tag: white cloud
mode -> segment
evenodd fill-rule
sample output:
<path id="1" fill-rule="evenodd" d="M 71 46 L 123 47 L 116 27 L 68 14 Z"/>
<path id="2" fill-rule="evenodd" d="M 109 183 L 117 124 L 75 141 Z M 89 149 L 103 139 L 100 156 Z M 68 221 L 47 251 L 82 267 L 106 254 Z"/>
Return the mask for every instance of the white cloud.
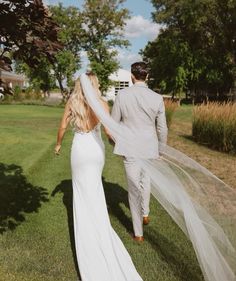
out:
<path id="1" fill-rule="evenodd" d="M 148 40 L 154 40 L 157 36 L 161 28 L 161 26 L 146 19 L 140 15 L 136 15 L 138 16 L 134 16 L 126 21 L 126 25 L 125 29 L 124 34 L 127 38 L 135 38 L 139 37 L 144 36 L 148 38 Z"/>
<path id="2" fill-rule="evenodd" d="M 41 1 L 43 2 L 43 4 L 47 6 L 51 4 L 48 2 L 50 1 L 46 0 Z"/>
<path id="3" fill-rule="evenodd" d="M 122 68 L 129 69 L 131 64 L 137 61 L 141 61 L 142 59 L 142 58 L 139 54 L 128 52 L 130 51 L 118 50 L 117 60 L 118 60 Z"/>
<path id="4" fill-rule="evenodd" d="M 47 0 L 42 0 L 43 3 L 48 6 L 51 5 L 56 5 L 61 1 Z M 62 0 L 61 2 L 63 2 Z"/>

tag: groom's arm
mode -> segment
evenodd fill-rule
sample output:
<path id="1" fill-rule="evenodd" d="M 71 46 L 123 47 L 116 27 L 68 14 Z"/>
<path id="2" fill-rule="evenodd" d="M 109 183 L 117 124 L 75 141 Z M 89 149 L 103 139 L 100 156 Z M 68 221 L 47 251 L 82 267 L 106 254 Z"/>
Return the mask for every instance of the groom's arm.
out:
<path id="1" fill-rule="evenodd" d="M 117 122 L 120 122 L 122 118 L 121 111 L 120 105 L 121 107 L 120 100 L 120 93 L 118 93 L 114 102 L 111 113 L 112 118 Z"/>
<path id="2" fill-rule="evenodd" d="M 162 97 L 162 99 L 158 110 L 156 121 L 156 128 L 158 137 L 159 145 L 159 149 L 160 155 L 163 151 L 164 152 L 167 141 L 168 130 L 166 121 L 165 108 L 164 102 Z"/>

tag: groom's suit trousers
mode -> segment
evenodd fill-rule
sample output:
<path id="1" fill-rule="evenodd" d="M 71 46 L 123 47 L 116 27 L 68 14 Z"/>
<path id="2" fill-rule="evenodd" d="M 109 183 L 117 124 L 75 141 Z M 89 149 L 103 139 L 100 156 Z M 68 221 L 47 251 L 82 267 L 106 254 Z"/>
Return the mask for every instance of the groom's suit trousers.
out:
<path id="1" fill-rule="evenodd" d="M 142 170 L 135 159 L 136 158 L 124 158 L 124 164 L 126 172 L 128 184 L 128 196 L 131 213 L 133 225 L 134 232 L 135 236 L 143 236 L 143 217 L 148 216 L 149 212 L 150 192 L 150 179 L 148 175 Z"/>

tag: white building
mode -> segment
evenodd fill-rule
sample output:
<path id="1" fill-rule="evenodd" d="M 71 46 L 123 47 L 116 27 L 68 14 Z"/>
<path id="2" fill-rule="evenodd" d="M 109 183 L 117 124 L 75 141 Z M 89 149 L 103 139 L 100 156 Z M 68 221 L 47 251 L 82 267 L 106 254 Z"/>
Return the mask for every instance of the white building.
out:
<path id="1" fill-rule="evenodd" d="M 13 88 L 16 86 L 22 87 L 21 88 L 29 86 L 27 78 L 24 75 L 18 74 L 15 73 L 2 70 L 0 72 L 0 77 L 2 80 L 8 87 Z"/>
<path id="2" fill-rule="evenodd" d="M 106 98 L 106 100 L 112 100 L 114 101 L 117 94 L 119 90 L 124 89 L 122 88 L 130 87 L 132 84 L 131 76 L 131 72 L 128 71 L 123 69 L 119 69 L 114 73 L 109 76 L 109 77 L 110 80 L 114 81 L 114 86 L 111 86 L 107 92 L 105 96 Z"/>

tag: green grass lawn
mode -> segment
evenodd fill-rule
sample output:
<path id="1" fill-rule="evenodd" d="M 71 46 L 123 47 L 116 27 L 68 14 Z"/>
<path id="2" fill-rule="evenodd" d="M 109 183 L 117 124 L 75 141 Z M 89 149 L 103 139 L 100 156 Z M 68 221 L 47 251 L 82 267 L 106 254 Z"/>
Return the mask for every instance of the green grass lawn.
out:
<path id="1" fill-rule="evenodd" d="M 58 108 L 39 106 L 5 105 L 0 107 L 0 239 L 0 281 L 47 281 L 73 281 L 77 280 L 72 227 L 72 193 L 70 169 L 70 147 L 73 133 L 68 132 L 64 141 L 61 155 L 57 158 L 53 153 L 57 129 L 63 109 Z M 203 280 L 194 252 L 190 243 L 164 210 L 153 198 L 151 202 L 151 223 L 145 229 L 145 240 L 144 244 L 138 244 L 131 239 L 130 234 L 132 230 L 130 212 L 128 207 L 126 185 L 122 160 L 112 154 L 112 148 L 106 141 L 106 163 L 103 175 L 107 203 L 112 225 L 126 246 L 138 270 L 145 281 L 198 281 Z M 182 121 L 189 125 L 190 112 L 188 107 L 184 112 L 177 112 L 176 126 L 170 133 L 170 141 L 177 144 L 183 138 L 186 147 L 190 146 L 191 140 L 184 139 L 179 132 L 178 122 Z"/>

